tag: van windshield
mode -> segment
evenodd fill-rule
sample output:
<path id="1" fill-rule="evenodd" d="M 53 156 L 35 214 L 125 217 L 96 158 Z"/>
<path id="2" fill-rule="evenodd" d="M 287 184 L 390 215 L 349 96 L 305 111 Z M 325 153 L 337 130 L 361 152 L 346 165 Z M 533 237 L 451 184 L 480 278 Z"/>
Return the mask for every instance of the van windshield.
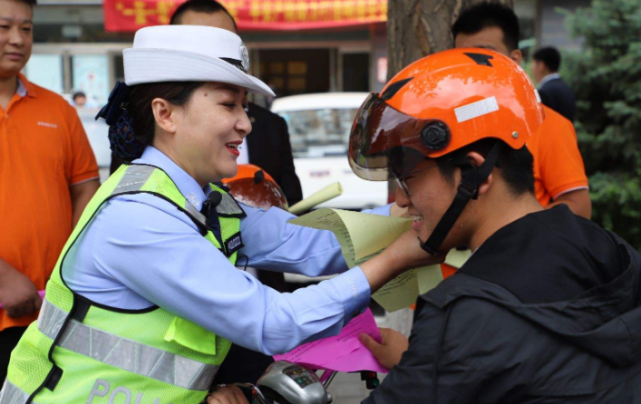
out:
<path id="1" fill-rule="evenodd" d="M 313 158 L 331 156 L 342 156 L 346 154 L 348 146 L 349 134 L 357 109 L 325 109 L 294 111 L 283 111 L 278 113 L 287 121 L 294 158 Z"/>

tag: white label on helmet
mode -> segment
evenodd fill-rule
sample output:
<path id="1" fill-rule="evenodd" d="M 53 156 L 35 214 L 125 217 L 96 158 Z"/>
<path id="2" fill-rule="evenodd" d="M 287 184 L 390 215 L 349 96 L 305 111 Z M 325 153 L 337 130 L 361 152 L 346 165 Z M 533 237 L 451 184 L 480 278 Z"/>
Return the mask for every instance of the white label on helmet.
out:
<path id="1" fill-rule="evenodd" d="M 455 109 L 454 111 L 456 115 L 458 123 L 460 123 L 494 112 L 499 110 L 498 104 L 495 97 L 493 95 L 492 97 L 463 106 Z"/>
<path id="2" fill-rule="evenodd" d="M 538 104 L 539 103 L 543 102 L 541 101 L 540 92 L 539 94 L 538 90 L 535 89 L 535 93 Z"/>

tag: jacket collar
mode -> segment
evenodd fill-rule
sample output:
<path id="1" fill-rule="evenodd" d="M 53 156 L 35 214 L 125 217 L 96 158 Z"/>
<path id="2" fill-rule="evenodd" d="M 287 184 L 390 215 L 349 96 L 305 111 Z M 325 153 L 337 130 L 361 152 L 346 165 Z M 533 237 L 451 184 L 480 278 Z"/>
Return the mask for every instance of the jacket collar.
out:
<path id="1" fill-rule="evenodd" d="M 561 77 L 559 73 L 552 73 L 550 74 L 545 76 L 541 81 L 538 86 L 539 89 L 543 87 L 543 85 L 544 85 L 549 82 L 556 79 L 560 79 Z"/>

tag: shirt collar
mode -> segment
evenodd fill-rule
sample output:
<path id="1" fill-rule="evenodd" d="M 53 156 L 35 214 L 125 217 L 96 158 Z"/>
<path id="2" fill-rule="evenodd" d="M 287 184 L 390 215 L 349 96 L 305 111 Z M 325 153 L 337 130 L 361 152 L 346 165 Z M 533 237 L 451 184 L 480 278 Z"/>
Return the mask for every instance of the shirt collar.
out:
<path id="1" fill-rule="evenodd" d="M 540 82 L 538 88 L 540 88 L 545 84 L 550 81 L 556 79 L 560 79 L 560 74 L 558 73 L 553 73 L 546 75 Z"/>
<path id="2" fill-rule="evenodd" d="M 35 86 L 31 84 L 23 74 L 18 74 L 18 86 L 16 92 L 20 97 L 26 97 L 24 96 L 35 97 L 37 93 Z"/>
<path id="3" fill-rule="evenodd" d="M 195 179 L 186 172 L 167 156 L 159 150 L 152 146 L 147 146 L 140 158 L 133 161 L 134 164 L 146 164 L 158 167 L 164 171 L 174 182 L 183 196 L 195 206 L 199 211 L 202 207 L 202 204 L 206 199 L 211 190 L 208 185 L 204 191 L 200 186 Z"/>
<path id="4" fill-rule="evenodd" d="M 18 79 L 18 85 L 16 91 L 17 94 L 21 97 L 23 97 L 27 95 L 27 90 L 20 79 L 19 77 Z"/>

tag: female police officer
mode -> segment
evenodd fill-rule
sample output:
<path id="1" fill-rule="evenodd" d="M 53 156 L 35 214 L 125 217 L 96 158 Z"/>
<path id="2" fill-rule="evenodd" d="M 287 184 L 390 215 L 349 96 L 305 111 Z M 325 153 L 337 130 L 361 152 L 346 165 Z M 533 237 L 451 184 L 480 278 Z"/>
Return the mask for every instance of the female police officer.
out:
<path id="1" fill-rule="evenodd" d="M 99 190 L 70 238 L 47 286 L 46 297 L 38 322 L 31 325 L 14 352 L 0 400 L 1 404 L 27 403 L 198 403 L 204 398 L 211 381 L 229 349 L 230 341 L 269 354 L 287 351 L 303 342 L 338 333 L 342 326 L 367 305 L 370 294 L 404 269 L 437 261 L 420 249 L 418 240 L 409 231 L 377 258 L 348 271 L 332 233 L 296 227 L 285 222 L 292 216 L 277 208 L 265 211 L 239 205 L 219 187 L 210 184 L 235 174 L 238 146 L 252 129 L 242 105 L 246 90 L 272 95 L 266 84 L 247 74 L 248 60 L 240 38 L 231 32 L 210 27 L 188 26 L 162 26 L 138 30 L 133 48 L 124 50 L 125 85 L 118 85 L 100 115 L 108 119 L 112 148 L 133 164 L 122 166 Z M 331 280 L 281 296 L 233 266 L 238 256 L 244 256 L 251 265 L 266 269 L 297 272 L 312 276 L 345 272 Z"/>

